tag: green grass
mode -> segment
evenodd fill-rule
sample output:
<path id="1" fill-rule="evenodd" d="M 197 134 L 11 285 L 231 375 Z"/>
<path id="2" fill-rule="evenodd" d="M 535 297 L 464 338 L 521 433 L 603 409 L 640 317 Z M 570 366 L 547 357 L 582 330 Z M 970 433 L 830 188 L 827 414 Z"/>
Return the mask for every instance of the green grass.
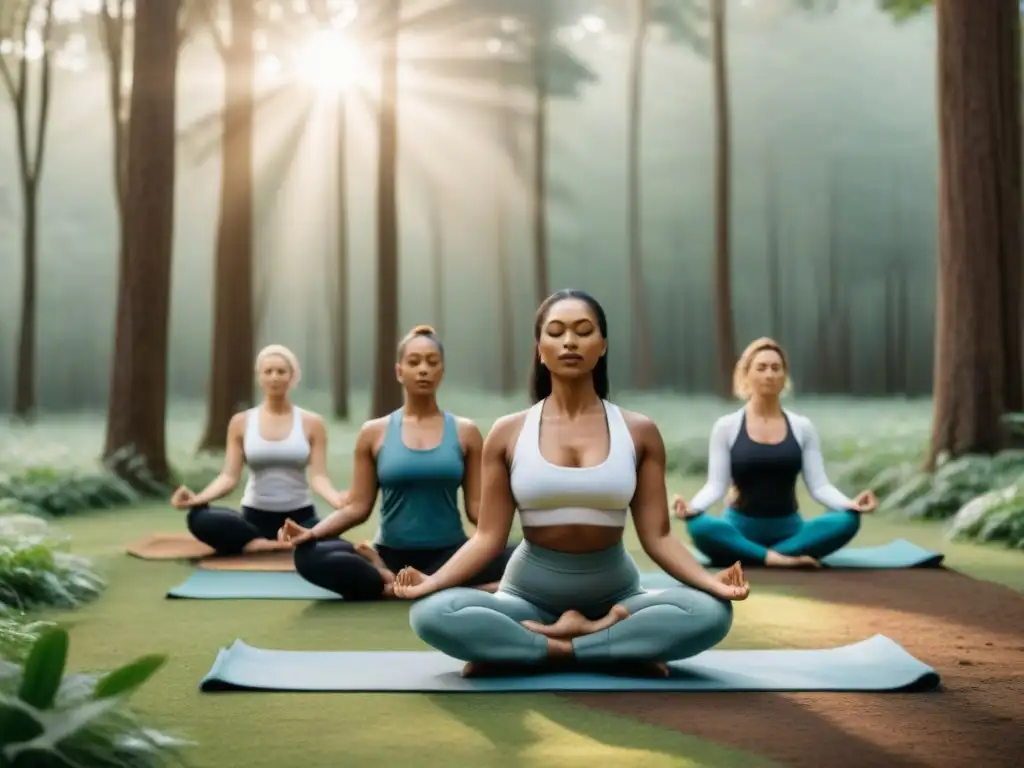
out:
<path id="1" fill-rule="evenodd" d="M 122 554 L 125 544 L 148 533 L 183 529 L 183 516 L 161 504 L 72 515 L 55 523 L 72 537 L 74 552 L 90 556 L 111 585 L 98 601 L 77 611 L 48 614 L 72 626 L 71 668 L 105 671 L 145 653 L 168 652 L 171 662 L 137 696 L 136 705 L 157 726 L 198 742 L 192 756 L 195 766 L 373 765 L 584 766 L 689 766 L 709 768 L 770 765 L 765 760 L 670 731 L 572 705 L 552 695 L 407 695 L 199 694 L 197 687 L 219 648 L 239 637 L 256 646 L 309 650 L 424 649 L 409 627 L 406 604 L 351 605 L 313 604 L 297 601 L 165 601 L 165 591 L 189 575 L 189 565 L 139 561 Z M 738 606 L 735 627 L 724 648 L 810 646 L 825 641 L 840 620 L 836 609 L 795 594 L 759 587 L 754 572 L 752 599 Z M 868 517 L 857 544 L 882 543 L 898 536 L 946 552 L 948 566 L 1024 591 L 1024 554 L 993 547 L 945 541 L 939 525 Z M 53 465 L 64 462 L 85 465 L 101 443 L 102 425 L 93 417 L 45 421 L 35 429 L 15 431 L 0 437 L 0 467 Z M 901 440 L 926 433 L 928 408 L 919 404 L 885 404 L 815 401 L 793 405 L 816 420 L 824 439 L 865 439 L 864 424 L 893 424 Z M 722 404 L 635 397 L 627 403 L 657 419 L 668 442 L 705 437 Z M 172 456 L 186 463 L 198 433 L 195 408 L 176 407 L 168 423 Z M 448 405 L 486 429 L 495 416 L 521 404 L 461 396 Z M 340 487 L 347 483 L 354 426 L 331 425 L 331 469 Z M 671 479 L 669 491 L 691 496 L 703 478 Z M 651 567 L 629 530 L 629 545 L 642 567 Z M 352 534 L 371 536 L 375 520 Z M 324 403 L 314 400 L 308 405 L 324 411 Z M 804 512 L 813 513 L 813 506 L 804 499 Z"/>
<path id="2" fill-rule="evenodd" d="M 261 647 L 317 650 L 424 649 L 410 630 L 404 604 L 346 605 L 292 601 L 169 601 L 162 598 L 167 589 L 187 577 L 192 568 L 184 564 L 139 561 L 121 554 L 126 543 L 151 531 L 181 529 L 181 515 L 163 507 L 98 512 L 61 521 L 61 527 L 73 536 L 78 552 L 94 556 L 112 586 L 96 604 L 60 617 L 73 623 L 71 664 L 78 669 L 107 669 L 144 652 L 169 652 L 169 666 L 140 694 L 137 703 L 156 723 L 197 741 L 197 766 L 236 765 L 278 767 L 296 761 L 311 765 L 329 764 L 345 758 L 387 765 L 559 765 L 734 766 L 741 761 L 763 766 L 759 759 L 669 731 L 574 706 L 550 695 L 501 696 L 228 694 L 198 694 L 197 683 L 210 667 L 216 650 L 237 638 Z M 795 595 L 756 587 L 753 597 L 738 609 L 735 629 L 723 647 L 778 647 L 829 642 L 830 608 Z M 869 518 L 858 543 L 879 543 L 901 536 L 947 552 L 949 566 L 1024 590 L 1024 554 L 975 545 L 944 543 L 938 526 Z M 672 489 L 691 493 L 700 479 L 672 482 Z M 630 534 L 630 546 L 641 565 L 650 565 Z M 354 533 L 370 536 L 372 524 Z"/>

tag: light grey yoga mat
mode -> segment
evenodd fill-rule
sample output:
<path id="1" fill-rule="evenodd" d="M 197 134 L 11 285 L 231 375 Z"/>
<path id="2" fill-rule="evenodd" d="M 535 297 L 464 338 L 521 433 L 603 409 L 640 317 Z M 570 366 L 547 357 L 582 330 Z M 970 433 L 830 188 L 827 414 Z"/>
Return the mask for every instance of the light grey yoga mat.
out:
<path id="1" fill-rule="evenodd" d="M 512 677 L 466 678 L 461 676 L 462 662 L 437 652 L 350 652 L 273 650 L 254 648 L 239 640 L 219 652 L 212 668 L 199 685 L 202 691 L 413 692 L 674 691 L 792 691 L 875 692 L 923 692 L 938 688 L 940 675 L 886 636 L 876 635 L 861 642 L 837 648 L 814 650 L 709 650 L 689 660 L 671 663 L 672 676 L 664 679 L 619 676 L 597 672 L 545 672 Z"/>

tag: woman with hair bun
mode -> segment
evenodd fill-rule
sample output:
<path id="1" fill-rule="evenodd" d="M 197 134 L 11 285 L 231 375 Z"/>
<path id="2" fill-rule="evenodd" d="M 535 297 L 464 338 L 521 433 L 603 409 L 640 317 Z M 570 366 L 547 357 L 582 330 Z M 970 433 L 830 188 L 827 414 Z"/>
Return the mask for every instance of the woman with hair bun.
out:
<path id="1" fill-rule="evenodd" d="M 395 373 L 404 390 L 404 405 L 389 415 L 364 423 L 356 439 L 353 476 L 346 505 L 308 531 L 295 522 L 287 521 L 280 534 L 281 540 L 295 547 L 295 570 L 308 581 L 342 596 L 346 600 L 373 600 L 392 596 L 395 573 L 408 566 L 428 575 L 442 567 L 467 540 L 458 504 L 458 492 L 461 487 L 467 517 L 475 526 L 479 512 L 482 434 L 472 421 L 441 410 L 436 396 L 444 374 L 444 348 L 432 327 L 423 325 L 414 328 L 398 344 Z M 502 546 L 465 585 L 493 589 L 501 578 L 512 549 Z M 380 490 L 380 524 L 375 541 L 354 545 L 338 536 L 369 519 Z"/>
<path id="2" fill-rule="evenodd" d="M 742 409 L 717 419 L 711 431 L 707 482 L 688 504 L 678 496 L 674 500 L 674 515 L 685 521 L 695 546 L 715 564 L 739 562 L 774 567 L 818 567 L 820 559 L 848 544 L 859 531 L 860 515 L 874 510 L 878 502 L 870 489 L 851 500 L 832 485 L 825 472 L 818 433 L 811 420 L 781 407 L 780 395 L 788 386 L 788 362 L 783 348 L 770 338 L 759 338 L 750 344 L 737 362 L 734 374 L 734 394 L 747 402 Z M 796 480 L 801 474 L 812 497 L 828 511 L 810 520 L 804 520 L 797 509 Z M 725 495 L 731 483 L 732 489 L 722 517 L 712 517 L 705 512 Z"/>
<path id="3" fill-rule="evenodd" d="M 335 489 L 328 476 L 326 459 L 327 437 L 323 418 L 292 404 L 289 394 L 302 376 L 298 360 L 290 350 L 280 345 L 270 345 L 261 350 L 256 359 L 255 372 L 265 398 L 260 405 L 234 415 L 228 427 L 224 465 L 221 473 L 198 495 L 182 485 L 174 493 L 170 501 L 176 509 L 188 510 L 187 525 L 193 536 L 223 555 L 289 549 L 289 545 L 278 540 L 278 532 L 286 520 L 302 527 L 311 527 L 319 521 L 310 494 L 310 488 L 334 508 L 344 505 L 345 494 Z M 243 466 L 248 465 L 249 475 L 241 503 L 241 514 L 229 508 L 209 506 L 215 501 L 231 493 L 239 482 Z"/>

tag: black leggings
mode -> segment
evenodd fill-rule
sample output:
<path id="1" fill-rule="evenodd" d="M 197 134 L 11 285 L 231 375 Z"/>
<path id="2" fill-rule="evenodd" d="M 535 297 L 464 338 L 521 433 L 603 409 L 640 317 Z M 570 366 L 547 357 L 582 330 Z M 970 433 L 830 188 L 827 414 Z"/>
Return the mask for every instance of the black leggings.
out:
<path id="1" fill-rule="evenodd" d="M 203 506 L 191 508 L 187 515 L 187 526 L 192 536 L 211 547 L 220 555 L 239 555 L 249 543 L 257 539 L 276 539 L 279 530 L 288 518 L 306 528 L 312 528 L 318 521 L 315 508 L 311 505 L 289 512 L 271 512 L 243 506 L 241 515 L 230 508 Z"/>
<path id="2" fill-rule="evenodd" d="M 343 539 L 309 542 L 296 548 L 294 558 L 296 570 L 303 578 L 311 583 L 340 595 L 347 601 L 376 600 L 382 597 L 385 584 L 376 568 L 356 552 L 353 545 Z M 435 573 L 461 548 L 460 544 L 438 549 L 397 549 L 379 545 L 374 547 L 390 571 L 396 573 L 404 567 L 409 566 L 428 575 Z M 476 586 L 500 581 L 515 547 L 509 546 L 477 575 L 463 586 Z"/>

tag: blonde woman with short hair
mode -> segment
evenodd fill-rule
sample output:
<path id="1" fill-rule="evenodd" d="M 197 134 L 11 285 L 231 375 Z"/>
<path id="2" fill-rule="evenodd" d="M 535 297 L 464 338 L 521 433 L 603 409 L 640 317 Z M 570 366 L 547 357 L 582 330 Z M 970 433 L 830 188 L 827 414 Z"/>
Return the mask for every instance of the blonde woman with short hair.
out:
<path id="1" fill-rule="evenodd" d="M 344 505 L 347 495 L 333 486 L 327 471 L 327 436 L 324 421 L 319 415 L 300 408 L 291 402 L 290 393 L 302 376 L 297 357 L 283 345 L 266 346 L 256 357 L 255 374 L 265 397 L 260 405 L 233 415 L 228 427 L 224 465 L 220 474 L 198 494 L 183 486 L 174 491 L 171 502 L 176 509 L 188 510 L 187 525 L 192 535 L 222 555 L 290 549 L 290 544 L 278 540 L 278 532 L 288 519 L 307 529 L 319 522 L 311 497 L 311 490 L 336 509 Z M 241 515 L 230 508 L 209 506 L 233 491 L 240 480 L 243 466 L 248 466 L 248 478 L 241 504 Z"/>

